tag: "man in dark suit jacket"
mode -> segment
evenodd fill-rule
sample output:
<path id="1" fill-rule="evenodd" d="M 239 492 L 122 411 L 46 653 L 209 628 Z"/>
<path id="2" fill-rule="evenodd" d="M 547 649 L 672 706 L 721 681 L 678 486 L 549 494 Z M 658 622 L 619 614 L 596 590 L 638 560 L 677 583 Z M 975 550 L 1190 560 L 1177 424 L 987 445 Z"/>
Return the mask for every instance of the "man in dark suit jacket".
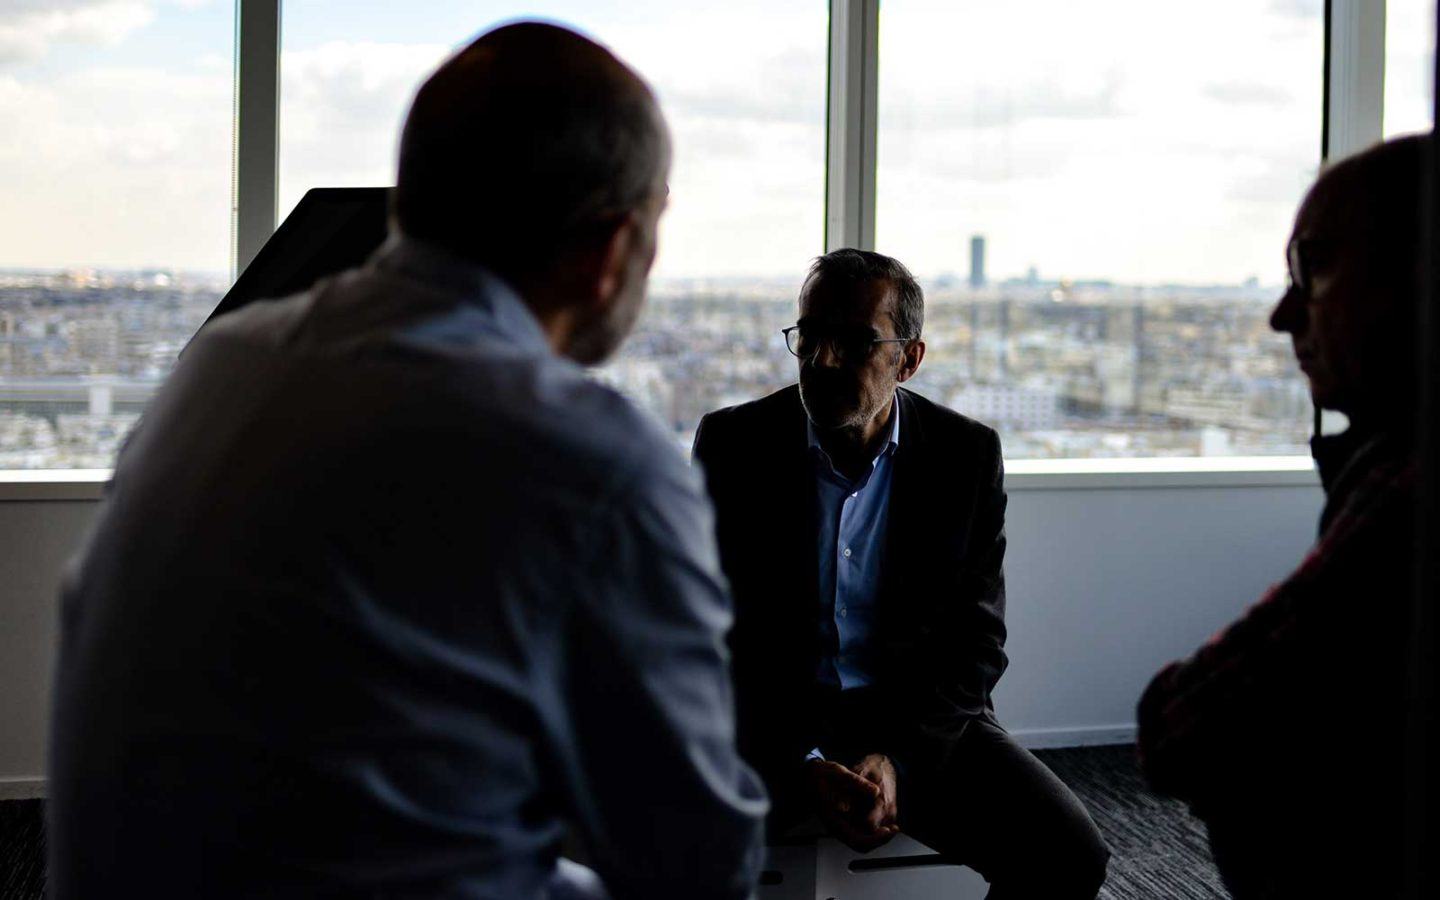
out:
<path id="1" fill-rule="evenodd" d="M 787 345 L 800 360 L 799 383 L 759 400 L 710 413 L 701 422 L 694 447 L 715 503 L 722 562 L 737 605 L 732 641 L 741 752 L 762 774 L 772 795 L 771 834 L 816 815 L 834 835 L 861 851 L 877 847 L 901 830 L 980 872 L 992 883 L 991 897 L 1093 898 L 1103 881 L 1109 853 L 1083 806 L 1049 770 L 1008 736 L 996 718 L 990 694 L 1006 666 L 1003 573 L 1005 499 L 1000 444 L 995 431 L 899 386 L 913 376 L 923 360 L 923 294 L 905 266 L 880 254 L 846 249 L 818 258 L 800 294 L 800 322 L 786 331 Z"/>

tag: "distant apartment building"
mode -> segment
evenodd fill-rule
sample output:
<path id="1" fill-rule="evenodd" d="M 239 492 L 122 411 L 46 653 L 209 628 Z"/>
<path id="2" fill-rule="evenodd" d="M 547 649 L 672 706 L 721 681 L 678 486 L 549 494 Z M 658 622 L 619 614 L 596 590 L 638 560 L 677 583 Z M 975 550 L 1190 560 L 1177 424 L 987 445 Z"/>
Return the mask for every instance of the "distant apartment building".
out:
<path id="1" fill-rule="evenodd" d="M 1242 391 L 1235 390 L 1206 389 L 1183 387 L 1173 387 L 1166 391 L 1165 413 L 1174 419 L 1200 426 L 1218 426 L 1233 425 L 1245 417 L 1246 397 Z"/>
<path id="2" fill-rule="evenodd" d="M 1061 395 L 1051 388 L 986 385 L 967 385 L 950 396 L 949 405 L 961 413 L 998 429 L 1025 431 L 1041 431 L 1060 427 L 1062 423 Z"/>

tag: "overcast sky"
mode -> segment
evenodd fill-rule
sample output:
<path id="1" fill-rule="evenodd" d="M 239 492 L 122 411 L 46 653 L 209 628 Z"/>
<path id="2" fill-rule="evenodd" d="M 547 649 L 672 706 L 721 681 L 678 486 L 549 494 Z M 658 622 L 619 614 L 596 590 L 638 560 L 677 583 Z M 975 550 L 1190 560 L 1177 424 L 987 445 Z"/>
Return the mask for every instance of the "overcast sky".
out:
<path id="1" fill-rule="evenodd" d="M 987 235 L 991 275 L 1007 278 L 1035 265 L 1043 276 L 1163 282 L 1277 281 L 1293 207 L 1319 164 L 1322 0 L 1213 0 L 1205 4 L 1127 0 L 1079 4 L 1063 0 L 884 0 L 882 29 L 877 244 L 925 275 L 966 270 L 970 234 Z M 614 48 L 657 87 L 679 147 L 657 273 L 670 276 L 793 275 L 822 247 L 826 11 L 819 0 L 488 2 L 389 3 L 288 0 L 282 29 L 281 211 L 313 185 L 392 183 L 396 130 L 414 86 L 452 48 L 500 19 L 537 14 L 572 23 Z M 234 3 L 220 0 L 0 0 L 0 140 L 0 267 L 129 266 L 223 269 L 229 260 Z M 1427 124 L 1428 0 L 1392 0 L 1387 131 Z"/>

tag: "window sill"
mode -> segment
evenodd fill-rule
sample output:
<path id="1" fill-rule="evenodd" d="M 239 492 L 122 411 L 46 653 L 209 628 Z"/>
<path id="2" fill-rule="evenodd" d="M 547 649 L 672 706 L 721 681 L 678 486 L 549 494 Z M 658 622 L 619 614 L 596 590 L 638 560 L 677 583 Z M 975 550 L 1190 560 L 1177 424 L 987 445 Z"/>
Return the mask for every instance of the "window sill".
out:
<path id="1" fill-rule="evenodd" d="M 1310 456 L 1243 457 L 1141 458 L 1031 460 L 1006 461 L 1006 486 L 1008 491 L 1041 490 L 1087 490 L 1173 488 L 1319 487 L 1319 478 Z"/>
<path id="2" fill-rule="evenodd" d="M 1172 488 L 1318 487 L 1319 481 L 1309 456 L 1275 457 L 1019 460 L 1006 462 L 1006 486 L 1008 491 L 1047 490 L 1100 490 Z M 69 501 L 96 501 L 102 498 L 111 471 L 103 469 L 75 470 L 0 470 L 0 502 Z"/>
<path id="3" fill-rule="evenodd" d="M 65 501 L 96 501 L 102 498 L 105 484 L 110 479 L 111 471 L 107 469 L 73 469 L 69 470 L 0 470 L 0 502 Z"/>

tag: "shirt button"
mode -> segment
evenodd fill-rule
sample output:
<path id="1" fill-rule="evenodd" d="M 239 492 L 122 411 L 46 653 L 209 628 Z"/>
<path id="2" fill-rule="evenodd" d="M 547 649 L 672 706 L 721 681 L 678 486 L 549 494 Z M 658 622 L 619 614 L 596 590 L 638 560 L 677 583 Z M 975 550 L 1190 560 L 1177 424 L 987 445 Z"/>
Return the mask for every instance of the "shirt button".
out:
<path id="1" fill-rule="evenodd" d="M 848 559 L 852 556 L 852 552 L 850 548 L 846 547 L 843 551 L 843 556 Z"/>
<path id="2" fill-rule="evenodd" d="M 839 611 L 839 613 L 842 618 L 847 616 L 847 609 L 843 607 Z"/>
<path id="3" fill-rule="evenodd" d="M 850 498 L 853 499 L 857 497 L 858 497 L 858 492 L 857 492 L 850 494 Z"/>

